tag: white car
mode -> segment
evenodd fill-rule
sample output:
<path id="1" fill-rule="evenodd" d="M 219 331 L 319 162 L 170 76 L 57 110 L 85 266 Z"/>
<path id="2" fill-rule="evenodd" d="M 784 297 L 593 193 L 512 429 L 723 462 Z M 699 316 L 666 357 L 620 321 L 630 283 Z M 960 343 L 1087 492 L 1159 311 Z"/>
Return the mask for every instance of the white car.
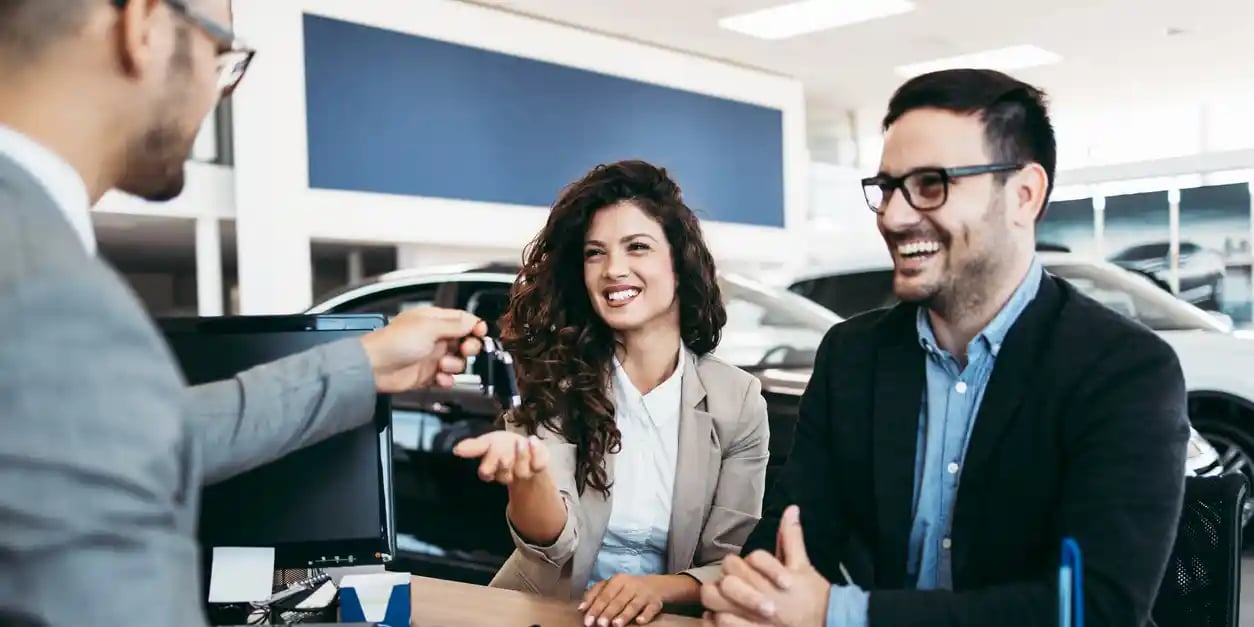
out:
<path id="1" fill-rule="evenodd" d="M 1195 431 L 1190 446 L 1190 468 L 1194 473 L 1211 474 L 1202 461 L 1217 453 L 1221 472 L 1241 472 L 1254 481 L 1254 356 L 1254 337 L 1233 331 L 1231 320 L 1221 314 L 1204 311 L 1165 292 L 1148 278 L 1110 263 L 1066 252 L 1040 251 L 1038 255 L 1047 271 L 1069 281 L 1083 293 L 1149 327 L 1172 346 L 1179 358 L 1187 386 L 1189 415 Z M 846 317 L 897 302 L 891 288 L 891 262 L 885 253 L 884 259 L 811 271 L 795 278 L 788 288 Z M 1254 501 L 1247 501 L 1242 517 L 1247 523 L 1254 514 Z M 1214 451 L 1193 451 L 1207 446 L 1196 437 L 1198 433 L 1213 446 Z"/>

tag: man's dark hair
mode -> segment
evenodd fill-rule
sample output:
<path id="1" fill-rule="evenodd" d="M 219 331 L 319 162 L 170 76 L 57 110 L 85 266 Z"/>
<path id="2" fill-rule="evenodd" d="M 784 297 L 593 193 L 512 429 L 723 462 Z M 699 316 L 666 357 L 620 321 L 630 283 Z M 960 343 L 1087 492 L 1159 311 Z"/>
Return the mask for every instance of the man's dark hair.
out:
<path id="1" fill-rule="evenodd" d="M 0 50 L 3 57 L 18 61 L 25 62 L 37 57 L 46 50 L 48 46 L 62 38 L 78 32 L 85 24 L 89 13 L 89 0 L 0 0 Z"/>
<path id="2" fill-rule="evenodd" d="M 993 160 L 1000 163 L 1039 163 L 1048 174 L 1048 183 L 1038 220 L 1043 216 L 1053 188 L 1056 163 L 1056 139 L 1047 111 L 1046 94 L 1041 90 L 998 71 L 982 69 L 956 69 L 923 74 L 908 81 L 897 90 L 891 99 L 882 125 L 885 130 L 906 113 L 917 109 L 932 108 L 963 114 L 978 115 L 985 128 L 985 142 Z M 998 174 L 999 180 L 1004 181 L 1008 174 Z"/>

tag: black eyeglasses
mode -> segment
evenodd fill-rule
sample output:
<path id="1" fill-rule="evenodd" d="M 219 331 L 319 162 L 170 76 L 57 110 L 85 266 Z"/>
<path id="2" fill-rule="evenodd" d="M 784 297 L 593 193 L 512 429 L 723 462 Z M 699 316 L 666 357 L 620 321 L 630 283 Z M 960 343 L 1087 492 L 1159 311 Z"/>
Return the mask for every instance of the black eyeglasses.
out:
<path id="1" fill-rule="evenodd" d="M 189 6 L 186 0 L 164 0 L 168 6 L 200 29 L 218 44 L 219 51 L 217 56 L 218 88 L 224 98 L 230 95 L 241 81 L 256 52 L 236 36 L 231 28 L 221 24 Z M 116 7 L 123 8 L 129 0 L 112 0 Z"/>
<path id="2" fill-rule="evenodd" d="M 1014 171 L 1023 168 L 1024 164 L 1000 163 L 992 164 L 946 168 L 940 167 L 925 167 L 912 170 L 897 178 L 884 174 L 863 179 L 862 184 L 865 198 L 870 210 L 879 214 L 893 191 L 900 189 L 905 199 L 910 206 L 919 211 L 927 211 L 936 209 L 944 205 L 947 200 L 950 182 L 954 179 L 985 174 Z"/>

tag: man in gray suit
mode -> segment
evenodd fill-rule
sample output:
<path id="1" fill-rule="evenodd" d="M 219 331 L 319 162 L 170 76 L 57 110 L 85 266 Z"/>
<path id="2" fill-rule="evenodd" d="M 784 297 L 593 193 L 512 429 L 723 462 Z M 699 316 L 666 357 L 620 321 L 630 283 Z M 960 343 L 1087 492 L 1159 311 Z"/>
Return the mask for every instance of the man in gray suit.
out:
<path id="1" fill-rule="evenodd" d="M 377 392 L 390 393 L 432 384 L 447 386 L 478 346 L 486 325 L 464 312 L 431 309 L 408 312 L 361 340 L 346 340 L 248 371 L 229 381 L 187 389 L 155 326 L 117 275 L 97 258 L 88 209 L 111 187 L 155 200 L 175 197 L 183 187 L 183 166 L 200 123 L 220 95 L 234 87 L 252 55 L 229 35 L 229 0 L 0 0 L 0 285 L 0 625 L 203 625 L 195 534 L 200 486 L 236 474 L 370 420 Z"/>

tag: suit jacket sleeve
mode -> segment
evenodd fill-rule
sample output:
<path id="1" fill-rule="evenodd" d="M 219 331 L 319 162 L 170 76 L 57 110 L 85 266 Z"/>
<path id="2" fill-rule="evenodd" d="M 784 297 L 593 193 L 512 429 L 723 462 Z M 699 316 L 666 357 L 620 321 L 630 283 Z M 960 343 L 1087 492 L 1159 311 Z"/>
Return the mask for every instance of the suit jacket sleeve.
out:
<path id="1" fill-rule="evenodd" d="M 1083 551 L 1085 619 L 1091 625 L 1139 627 L 1146 623 L 1168 561 L 1183 500 L 1188 431 L 1184 381 L 1178 362 L 1169 345 L 1147 333 L 1130 333 L 1113 344 L 1099 363 L 1107 365 L 1076 392 L 1063 438 L 1067 462 L 1059 503 L 1061 534 L 1075 538 Z M 887 627 L 997 625 L 1057 625 L 1057 571 L 1041 572 L 1040 580 L 959 593 L 924 591 L 871 591 L 869 607 L 870 624 Z"/>
<path id="2" fill-rule="evenodd" d="M 738 553 L 755 525 L 760 519 L 765 488 L 765 472 L 769 457 L 769 426 L 766 402 L 762 395 L 760 379 L 753 377 L 742 404 L 742 412 L 737 423 L 742 431 L 727 449 L 720 471 L 710 514 L 703 529 L 694 562 L 700 566 L 683 572 L 703 582 L 715 580 L 722 576 L 721 561 L 724 556 Z"/>
<path id="3" fill-rule="evenodd" d="M 377 399 L 372 371 L 360 341 L 351 338 L 327 344 L 308 351 L 250 369 L 229 380 L 188 388 L 184 405 L 184 414 L 201 449 L 206 483 L 213 483 L 247 471 L 341 432 L 364 424 L 371 420 Z"/>
<path id="4" fill-rule="evenodd" d="M 839 410 L 829 400 L 829 387 L 834 377 L 834 356 L 839 349 L 841 326 L 836 326 L 828 332 L 817 351 L 814 371 L 800 402 L 798 418 L 791 451 L 786 465 L 773 485 L 768 486 L 762 518 L 748 538 L 741 552 L 744 556 L 759 548 L 773 554 L 775 550 L 777 533 L 783 511 L 789 505 L 796 504 L 800 507 L 806 545 L 811 561 L 822 574 L 833 582 L 843 582 L 840 572 L 839 541 L 839 496 L 835 490 L 834 473 L 831 463 L 832 424 L 840 419 Z"/>
<path id="5" fill-rule="evenodd" d="M 0 283 L 0 423 L 0 624 L 61 625 L 118 625 L 142 622 L 167 625 L 203 625 L 197 593 L 196 545 L 188 534 L 193 521 L 179 519 L 199 494 L 179 405 L 182 383 L 158 336 L 140 307 L 99 263 L 83 257 L 78 266 L 32 272 L 15 285 Z"/>
<path id="6" fill-rule="evenodd" d="M 557 486 L 566 509 L 566 521 L 558 537 L 552 544 L 540 545 L 529 542 L 520 535 L 505 513 L 505 518 L 513 541 L 519 552 L 530 561 L 547 564 L 551 579 L 555 580 L 560 571 L 573 556 L 578 546 L 579 532 L 575 506 L 579 499 L 574 481 L 575 463 L 576 463 L 574 446 L 557 434 L 542 428 L 538 436 L 548 449 L 550 456 L 549 470 Z M 526 430 L 507 419 L 505 423 L 507 430 L 524 435 Z"/>

